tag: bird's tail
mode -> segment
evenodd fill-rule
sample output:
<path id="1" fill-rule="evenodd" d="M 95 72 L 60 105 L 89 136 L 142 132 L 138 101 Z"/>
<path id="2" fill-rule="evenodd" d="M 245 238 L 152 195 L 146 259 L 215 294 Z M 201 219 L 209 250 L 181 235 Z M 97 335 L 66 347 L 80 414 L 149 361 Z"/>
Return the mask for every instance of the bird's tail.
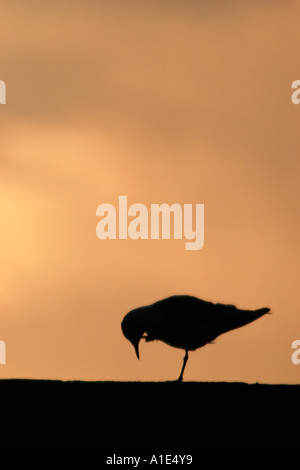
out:
<path id="1" fill-rule="evenodd" d="M 263 308 L 255 310 L 256 313 L 262 315 L 269 313 L 271 313 L 273 312 L 270 312 L 270 308 Z"/>
<path id="2" fill-rule="evenodd" d="M 271 313 L 269 308 L 263 308 L 259 309 L 250 311 L 243 311 L 241 312 L 245 312 L 241 315 L 240 313 L 241 311 L 239 311 L 238 318 L 236 318 L 235 327 L 236 328 L 243 326 L 256 320 L 266 314 L 267 314 Z"/>

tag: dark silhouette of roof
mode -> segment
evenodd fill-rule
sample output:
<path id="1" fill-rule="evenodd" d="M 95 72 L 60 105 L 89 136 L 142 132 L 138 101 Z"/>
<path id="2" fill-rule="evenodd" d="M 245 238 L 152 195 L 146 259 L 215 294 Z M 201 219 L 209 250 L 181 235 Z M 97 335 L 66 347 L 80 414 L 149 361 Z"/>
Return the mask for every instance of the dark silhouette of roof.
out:
<path id="1" fill-rule="evenodd" d="M 231 330 L 241 327 L 259 318 L 265 314 L 270 312 L 270 308 L 263 308 L 256 310 L 242 310 L 237 308 L 233 305 L 227 305 L 205 301 L 192 296 L 182 295 L 178 295 L 163 299 L 158 301 L 148 306 L 140 307 L 130 311 L 124 318 L 121 325 L 124 336 L 133 344 L 139 360 L 139 342 L 142 337 L 147 341 L 160 340 L 174 347 L 184 349 L 186 352 L 183 362 L 183 366 L 178 381 L 182 381 L 184 369 L 188 358 L 188 351 L 195 350 L 205 345 L 214 341 L 216 337 Z"/>

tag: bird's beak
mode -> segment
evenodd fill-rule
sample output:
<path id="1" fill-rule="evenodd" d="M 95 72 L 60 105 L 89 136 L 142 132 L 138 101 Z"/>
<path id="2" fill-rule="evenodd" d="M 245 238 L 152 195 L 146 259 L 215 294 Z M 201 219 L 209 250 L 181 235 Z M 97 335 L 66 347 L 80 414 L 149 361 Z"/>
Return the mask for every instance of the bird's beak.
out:
<path id="1" fill-rule="evenodd" d="M 129 340 L 133 346 L 135 350 L 137 358 L 140 359 L 139 352 L 139 344 L 141 337 L 137 337 L 133 338 L 129 338 Z"/>
<path id="2" fill-rule="evenodd" d="M 135 351 L 138 359 L 140 359 L 139 354 L 139 340 L 138 342 L 134 344 Z"/>

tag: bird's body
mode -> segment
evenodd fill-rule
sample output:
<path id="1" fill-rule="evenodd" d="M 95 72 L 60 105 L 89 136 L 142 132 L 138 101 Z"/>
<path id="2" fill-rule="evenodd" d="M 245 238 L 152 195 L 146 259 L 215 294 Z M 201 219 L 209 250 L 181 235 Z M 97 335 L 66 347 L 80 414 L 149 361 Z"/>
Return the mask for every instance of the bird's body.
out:
<path id="1" fill-rule="evenodd" d="M 229 331 L 240 327 L 252 322 L 270 311 L 270 309 L 266 308 L 255 310 L 241 310 L 232 305 L 217 304 L 199 299 L 193 296 L 177 295 L 156 302 L 148 306 L 138 308 L 131 311 L 125 316 L 122 322 L 122 330 L 125 337 L 131 341 L 135 348 L 139 358 L 138 346 L 139 342 L 142 337 L 147 341 L 160 340 L 174 347 L 184 349 L 186 353 L 181 374 L 178 380 L 182 380 L 183 371 L 186 363 L 189 351 L 195 350 L 211 342 L 218 336 Z"/>

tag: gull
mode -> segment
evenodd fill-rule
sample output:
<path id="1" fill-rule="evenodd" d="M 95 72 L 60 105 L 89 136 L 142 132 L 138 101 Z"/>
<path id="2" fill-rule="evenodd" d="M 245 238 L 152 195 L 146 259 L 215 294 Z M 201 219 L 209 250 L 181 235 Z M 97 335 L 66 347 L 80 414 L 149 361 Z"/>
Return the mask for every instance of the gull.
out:
<path id="1" fill-rule="evenodd" d="M 139 358 L 139 343 L 142 337 L 146 342 L 159 340 L 171 346 L 185 350 L 181 372 L 177 381 L 182 383 L 184 370 L 188 359 L 188 353 L 213 342 L 218 336 L 231 330 L 239 328 L 257 319 L 270 312 L 270 308 L 263 308 L 256 310 L 241 310 L 234 306 L 206 301 L 193 296 L 183 295 L 176 295 L 158 301 L 150 305 L 133 309 L 125 316 L 121 324 L 123 335 L 133 344 L 138 360 Z"/>

